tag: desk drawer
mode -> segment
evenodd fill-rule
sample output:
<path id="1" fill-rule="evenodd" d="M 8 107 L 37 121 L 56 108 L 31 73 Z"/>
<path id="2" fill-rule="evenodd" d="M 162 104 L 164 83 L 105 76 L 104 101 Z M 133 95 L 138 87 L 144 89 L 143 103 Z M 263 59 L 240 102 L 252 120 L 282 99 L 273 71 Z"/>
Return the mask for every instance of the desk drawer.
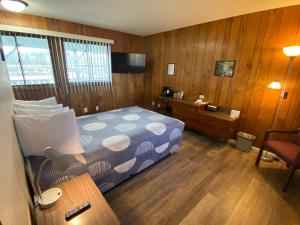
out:
<path id="1" fill-rule="evenodd" d="M 228 139 L 236 134 L 239 118 L 235 119 L 230 119 L 228 115 L 223 112 L 216 112 L 198 111 L 196 106 L 192 102 L 184 101 L 179 102 L 174 99 L 171 104 L 172 108 L 172 116 L 176 118 L 185 122 L 187 128 L 200 132 L 209 136 L 214 137 L 220 139 Z"/>
<path id="2" fill-rule="evenodd" d="M 194 120 L 194 121 L 202 124 L 206 124 L 207 126 L 211 126 L 218 127 L 222 129 L 229 129 L 231 125 L 231 122 L 208 116 L 192 111 L 186 112 L 180 110 L 174 109 L 172 113 L 175 118 L 179 117 Z M 183 119 L 182 119 L 183 121 L 185 120 Z"/>
<path id="3" fill-rule="evenodd" d="M 231 123 L 227 121 L 211 117 L 199 115 L 198 118 L 200 118 L 199 120 L 208 125 L 215 126 L 213 127 L 218 127 L 224 129 L 229 129 L 231 125 Z"/>
<path id="4" fill-rule="evenodd" d="M 193 105 L 188 105 L 183 103 L 177 102 L 172 102 L 171 104 L 173 112 L 186 114 L 193 113 L 191 114 L 196 113 L 197 113 L 197 107 Z"/>
<path id="5" fill-rule="evenodd" d="M 190 129 L 194 130 L 212 137 L 220 139 L 229 139 L 231 135 L 230 128 L 227 129 L 219 127 L 216 126 L 203 121 L 192 119 L 185 116 L 179 115 L 174 115 L 174 117 L 184 122 L 185 122 L 185 126 Z"/>

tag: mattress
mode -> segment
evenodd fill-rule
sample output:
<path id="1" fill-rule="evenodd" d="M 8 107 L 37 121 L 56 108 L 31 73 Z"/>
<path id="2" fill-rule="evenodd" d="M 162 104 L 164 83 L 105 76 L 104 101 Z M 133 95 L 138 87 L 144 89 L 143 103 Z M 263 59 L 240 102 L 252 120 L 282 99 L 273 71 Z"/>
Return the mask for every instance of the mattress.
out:
<path id="1" fill-rule="evenodd" d="M 80 132 L 81 142 L 85 150 L 84 157 L 86 163 L 77 163 L 73 165 L 67 170 L 63 172 L 57 171 L 53 166 L 51 162 L 47 164 L 41 175 L 41 188 L 46 189 L 56 184 L 88 172 L 101 191 L 104 192 L 109 190 L 123 181 L 138 173 L 177 150 L 180 147 L 182 132 L 184 128 L 184 123 L 176 119 L 169 117 L 136 106 L 80 117 L 77 120 Z M 43 157 L 28 157 L 33 174 L 35 174 L 44 159 Z"/>

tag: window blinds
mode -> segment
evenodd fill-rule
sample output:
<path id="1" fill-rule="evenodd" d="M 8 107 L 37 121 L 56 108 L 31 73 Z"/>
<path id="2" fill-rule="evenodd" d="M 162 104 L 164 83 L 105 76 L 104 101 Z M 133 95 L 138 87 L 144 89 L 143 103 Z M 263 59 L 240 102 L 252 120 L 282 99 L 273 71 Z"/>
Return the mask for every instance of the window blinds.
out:
<path id="1" fill-rule="evenodd" d="M 76 86 L 87 86 L 92 91 L 96 91 L 100 86 L 106 89 L 109 89 L 112 82 L 111 65 L 111 48 L 110 44 L 104 43 L 99 43 L 88 41 L 83 41 L 68 39 L 63 39 L 64 47 L 64 54 L 66 62 L 66 67 L 68 80 L 70 84 L 74 84 Z"/>
<path id="2" fill-rule="evenodd" d="M 13 86 L 20 98 L 34 98 L 35 92 L 43 92 L 47 95 L 60 94 L 96 92 L 111 89 L 112 82 L 111 63 L 111 43 L 107 42 L 104 43 L 93 40 L 83 40 L 82 36 L 78 39 L 50 36 L 38 34 L 21 33 L 6 31 L 0 31 L 3 48 L 9 75 Z"/>
<path id="3" fill-rule="evenodd" d="M 26 34 L 22 34 L 0 31 L 1 39 L 8 72 L 12 85 L 15 89 L 18 97 L 25 98 L 33 98 L 36 92 L 48 93 L 52 95 L 56 93 L 55 85 L 55 79 L 52 67 L 51 57 L 48 42 L 48 37 L 42 35 Z"/>

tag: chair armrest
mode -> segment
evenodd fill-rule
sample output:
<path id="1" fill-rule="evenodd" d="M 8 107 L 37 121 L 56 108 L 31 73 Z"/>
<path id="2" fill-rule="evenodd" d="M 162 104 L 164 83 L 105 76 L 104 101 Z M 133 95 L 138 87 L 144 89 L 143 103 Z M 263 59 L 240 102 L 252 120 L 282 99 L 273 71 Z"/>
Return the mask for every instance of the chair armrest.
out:
<path id="1" fill-rule="evenodd" d="M 293 130 L 282 130 L 268 129 L 265 134 L 263 142 L 264 142 L 268 139 L 270 134 L 274 133 L 289 134 L 297 134 L 300 130 L 300 128 Z"/>
<path id="2" fill-rule="evenodd" d="M 300 151 L 298 151 L 298 153 L 296 157 L 296 165 L 299 166 L 300 166 Z"/>
<path id="3" fill-rule="evenodd" d="M 273 133 L 280 133 L 291 134 L 295 134 L 299 132 L 300 130 L 300 128 L 293 130 L 279 130 L 271 129 L 267 130 L 267 133 L 270 133 L 268 134 Z"/>

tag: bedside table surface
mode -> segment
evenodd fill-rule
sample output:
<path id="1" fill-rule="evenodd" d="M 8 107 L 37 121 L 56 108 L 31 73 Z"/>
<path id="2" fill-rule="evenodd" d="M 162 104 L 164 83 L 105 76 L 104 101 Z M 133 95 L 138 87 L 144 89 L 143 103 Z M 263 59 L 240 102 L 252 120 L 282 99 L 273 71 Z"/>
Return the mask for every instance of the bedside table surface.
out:
<path id="1" fill-rule="evenodd" d="M 120 223 L 118 219 L 95 184 L 91 178 L 89 174 L 84 174 L 71 180 L 67 181 L 55 186 L 56 187 L 62 189 L 62 195 L 56 205 L 51 208 L 47 209 L 40 209 L 38 206 L 36 209 L 36 213 L 38 225 L 61 225 L 65 224 L 70 225 L 119 225 Z M 78 205 L 85 201 L 89 201 L 92 207 L 75 217 L 69 221 L 65 221 L 65 212 Z"/>

